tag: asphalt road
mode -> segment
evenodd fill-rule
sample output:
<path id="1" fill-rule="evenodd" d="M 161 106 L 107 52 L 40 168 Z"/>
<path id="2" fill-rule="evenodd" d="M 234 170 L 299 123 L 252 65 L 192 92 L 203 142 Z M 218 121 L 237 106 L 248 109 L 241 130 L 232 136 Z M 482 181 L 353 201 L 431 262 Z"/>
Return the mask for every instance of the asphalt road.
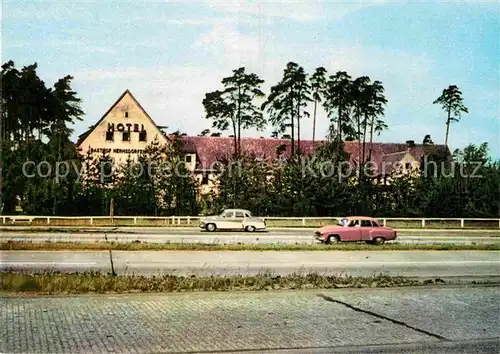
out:
<path id="1" fill-rule="evenodd" d="M 108 241 L 121 242 L 130 242 L 138 240 L 142 242 L 155 243 L 194 243 L 217 244 L 267 244 L 271 243 L 300 244 L 311 244 L 316 242 L 313 238 L 315 229 L 311 228 L 285 229 L 271 229 L 265 232 L 257 232 L 251 233 L 230 231 L 209 233 L 196 228 L 85 228 L 81 229 L 74 228 L 63 231 L 54 230 L 50 232 L 21 230 L 15 231 L 0 231 L 0 242 L 13 241 L 48 242 L 104 242 Z M 460 244 L 489 244 L 500 243 L 500 230 L 420 230 L 398 230 L 398 238 L 395 242 L 405 244 L 443 244 L 447 243 Z"/>
<path id="2" fill-rule="evenodd" d="M 317 251 L 292 252 L 278 251 L 150 251 L 113 251 L 111 255 L 115 271 L 119 274 L 131 274 L 152 275 L 166 272 L 179 275 L 253 275 L 265 272 L 282 275 L 298 272 L 314 272 L 322 274 L 344 274 L 356 276 L 369 276 L 375 273 L 384 273 L 388 275 L 426 278 L 431 277 L 451 278 L 456 277 L 469 278 L 500 277 L 500 253 L 495 251 L 334 251 L 325 252 Z M 110 251 L 2 251 L 1 256 L 0 269 L 32 271 L 51 270 L 70 272 L 92 270 L 106 272 L 111 270 Z"/>
<path id="3" fill-rule="evenodd" d="M 499 330 L 500 293 L 497 287 L 447 287 L 426 288 L 360 289 L 345 289 L 312 291 L 154 294 L 63 296 L 3 296 L 0 302 L 0 353 L 102 353 L 106 352 L 165 353 L 361 353 L 498 353 L 500 349 Z"/>

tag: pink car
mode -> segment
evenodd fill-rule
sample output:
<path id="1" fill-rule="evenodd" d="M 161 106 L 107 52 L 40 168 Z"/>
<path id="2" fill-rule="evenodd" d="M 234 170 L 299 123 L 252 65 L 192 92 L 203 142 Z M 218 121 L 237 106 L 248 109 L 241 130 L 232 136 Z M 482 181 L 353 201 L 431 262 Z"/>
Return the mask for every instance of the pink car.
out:
<path id="1" fill-rule="evenodd" d="M 386 241 L 391 240 L 395 240 L 397 236 L 397 232 L 393 229 L 384 226 L 376 219 L 369 217 L 349 217 L 339 221 L 338 225 L 325 226 L 318 229 L 315 233 L 315 239 L 320 241 L 323 243 L 336 243 L 344 241 L 364 241 L 371 244 L 382 244 Z"/>

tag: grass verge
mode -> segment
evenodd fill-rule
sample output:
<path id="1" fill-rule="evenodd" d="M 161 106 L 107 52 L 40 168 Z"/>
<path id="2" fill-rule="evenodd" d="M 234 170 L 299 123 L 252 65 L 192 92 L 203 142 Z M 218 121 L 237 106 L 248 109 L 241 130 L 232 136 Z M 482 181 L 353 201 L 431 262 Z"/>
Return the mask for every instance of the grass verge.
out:
<path id="1" fill-rule="evenodd" d="M 126 229 L 141 228 L 161 228 L 165 229 L 188 228 L 198 228 L 198 224 L 177 224 L 173 225 L 153 224 L 154 225 L 146 224 L 113 224 L 91 225 L 86 224 L 76 225 L 56 225 L 50 226 L 33 224 L 21 225 L 5 224 L 0 227 L 0 231 L 9 232 L 47 232 L 70 233 L 90 230 L 95 233 L 105 233 L 114 232 L 127 233 Z M 400 230 L 440 230 L 448 232 L 457 231 L 475 230 L 488 231 L 500 231 L 498 224 L 482 225 L 466 225 L 464 228 L 457 225 L 442 226 L 438 225 L 426 225 L 426 227 L 422 227 L 421 224 L 416 225 L 408 224 L 389 224 L 386 226 Z M 312 229 L 319 228 L 328 224 L 289 225 L 285 224 L 269 224 L 268 222 L 267 227 L 269 229 L 277 228 L 290 229 L 294 228 L 299 229 Z M 119 232 L 112 229 L 119 228 Z M 108 228 L 108 230 L 104 230 L 101 228 Z"/>
<path id="2" fill-rule="evenodd" d="M 418 250 L 441 251 L 464 251 L 468 250 L 485 251 L 496 251 L 500 250 L 500 243 L 492 244 L 410 244 L 387 243 L 382 245 L 373 245 L 362 243 L 345 243 L 329 245 L 317 244 L 215 244 L 189 243 L 142 243 L 138 242 L 118 243 L 111 242 L 107 243 L 49 242 L 29 242 L 7 241 L 0 244 L 0 250 L 25 251 L 63 251 L 67 250 L 96 251 L 102 250 L 133 251 L 164 251 L 168 250 L 189 251 L 335 251 L 380 251 L 384 250 L 389 251 L 414 251 Z"/>
<path id="3" fill-rule="evenodd" d="M 304 274 L 293 274 L 286 276 L 278 276 L 270 274 L 264 274 L 253 276 L 230 276 L 226 277 L 212 276 L 197 277 L 193 276 L 188 277 L 165 274 L 166 275 L 148 277 L 144 276 L 116 276 L 96 272 L 72 273 L 47 272 L 30 274 L 26 273 L 1 272 L 0 276 L 3 293 L 69 294 L 100 293 L 169 292 L 222 291 L 254 291 L 277 290 L 324 289 L 340 288 L 393 287 L 425 285 L 445 282 L 440 279 L 419 280 L 400 277 L 392 277 L 381 274 L 368 277 L 338 276 L 319 275 L 314 273 Z"/>

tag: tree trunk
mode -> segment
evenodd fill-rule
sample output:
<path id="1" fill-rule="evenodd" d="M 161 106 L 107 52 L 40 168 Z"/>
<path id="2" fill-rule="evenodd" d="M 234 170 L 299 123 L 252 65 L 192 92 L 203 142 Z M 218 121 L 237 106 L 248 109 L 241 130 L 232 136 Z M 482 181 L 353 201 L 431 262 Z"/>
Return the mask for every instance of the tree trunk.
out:
<path id="1" fill-rule="evenodd" d="M 317 100 L 314 101 L 314 105 L 313 122 L 313 129 L 312 138 L 313 144 L 315 141 L 315 133 L 316 117 L 317 101 Z"/>
<path id="2" fill-rule="evenodd" d="M 367 124 L 368 118 L 366 112 L 365 114 L 365 120 L 364 118 L 365 123 L 363 129 L 364 127 L 363 136 L 362 154 L 362 159 L 363 163 L 365 162 L 366 152 L 366 136 Z"/>
<path id="3" fill-rule="evenodd" d="M 299 94 L 297 102 L 297 127 L 298 129 L 297 134 L 298 142 L 298 146 L 297 150 L 300 155 L 300 92 L 299 90 Z"/>
<path id="4" fill-rule="evenodd" d="M 290 89 L 290 107 L 291 125 L 291 157 L 293 160 L 295 150 L 294 147 L 294 133 L 295 129 L 294 124 L 293 103 L 292 93 L 292 89 Z"/>
<path id="5" fill-rule="evenodd" d="M 52 213 L 54 217 L 56 215 L 57 205 L 56 184 L 54 180 L 52 184 L 53 200 L 53 204 Z"/>
<path id="6" fill-rule="evenodd" d="M 236 156 L 238 154 L 237 143 L 237 130 L 236 123 L 234 119 L 232 119 L 233 130 L 234 136 L 233 134 L 234 150 L 234 155 Z"/>
<path id="7" fill-rule="evenodd" d="M 241 123 L 238 119 L 238 129 L 237 146 L 237 152 L 238 156 L 240 155 L 241 151 Z"/>
<path id="8" fill-rule="evenodd" d="M 343 140 L 342 139 L 342 129 L 341 131 L 342 123 L 342 105 L 340 102 L 338 109 L 338 133 L 339 141 Z"/>
<path id="9" fill-rule="evenodd" d="M 371 122 L 370 140 L 369 158 L 369 159 L 367 160 L 371 162 L 372 154 L 372 144 L 373 140 L 374 124 L 374 117 L 372 117 Z"/>
<path id="10" fill-rule="evenodd" d="M 449 126 L 450 122 L 448 121 L 447 120 L 446 127 L 445 143 L 446 148 L 448 145 L 448 140 L 449 130 Z"/>
<path id="11" fill-rule="evenodd" d="M 361 174 L 361 146 L 359 142 L 360 142 L 361 132 L 360 121 L 360 117 L 359 110 L 356 114 L 357 124 L 357 132 L 358 150 L 358 158 L 359 174 Z"/>
<path id="12" fill-rule="evenodd" d="M 237 153 L 238 157 L 241 151 L 241 136 L 240 138 L 241 130 L 241 96 L 240 87 L 238 87 L 238 100 L 237 119 L 238 132 L 237 139 Z"/>
<path id="13" fill-rule="evenodd" d="M 450 122 L 451 108 L 449 108 L 448 111 L 448 116 L 446 124 L 446 128 L 445 143 L 445 147 L 449 146 L 448 145 L 448 141 L 449 129 Z"/>

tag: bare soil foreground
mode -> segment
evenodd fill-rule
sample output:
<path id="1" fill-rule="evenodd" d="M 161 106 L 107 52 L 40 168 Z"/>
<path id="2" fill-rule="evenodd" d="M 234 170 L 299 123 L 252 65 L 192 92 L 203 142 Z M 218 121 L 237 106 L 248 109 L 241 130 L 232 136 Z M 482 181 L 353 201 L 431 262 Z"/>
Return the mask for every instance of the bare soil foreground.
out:
<path id="1" fill-rule="evenodd" d="M 346 289 L 306 291 L 157 294 L 55 296 L 2 296 L 0 303 L 0 353 L 99 353 L 106 352 L 163 353 L 251 352 L 260 353 L 437 353 L 498 353 L 500 349 L 499 332 L 500 291 L 498 287 L 473 286 L 449 287 L 434 286 L 384 289 Z"/>

